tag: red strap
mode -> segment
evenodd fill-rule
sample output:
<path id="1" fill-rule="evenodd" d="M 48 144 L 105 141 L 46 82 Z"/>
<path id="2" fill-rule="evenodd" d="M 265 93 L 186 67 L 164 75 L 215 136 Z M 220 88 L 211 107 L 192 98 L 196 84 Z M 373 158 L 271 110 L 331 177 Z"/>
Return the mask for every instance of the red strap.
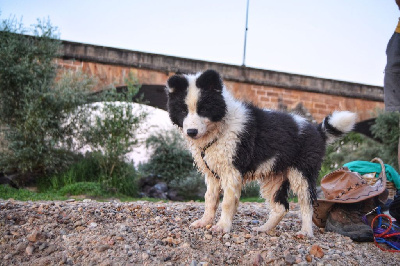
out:
<path id="1" fill-rule="evenodd" d="M 392 221 L 390 217 L 390 216 L 384 214 L 380 214 L 376 216 L 375 216 L 371 223 L 372 230 L 374 227 L 374 223 L 376 219 L 380 217 L 384 217 L 388 219 L 389 221 L 389 226 L 383 233 L 379 234 L 374 234 L 374 241 L 375 245 L 383 251 L 396 252 L 400 252 L 400 250 L 396 250 L 386 249 L 382 248 L 376 241 L 376 237 L 383 238 L 388 238 L 393 236 L 400 235 L 400 232 L 399 232 L 388 234 L 387 233 L 391 230 L 392 226 Z"/>

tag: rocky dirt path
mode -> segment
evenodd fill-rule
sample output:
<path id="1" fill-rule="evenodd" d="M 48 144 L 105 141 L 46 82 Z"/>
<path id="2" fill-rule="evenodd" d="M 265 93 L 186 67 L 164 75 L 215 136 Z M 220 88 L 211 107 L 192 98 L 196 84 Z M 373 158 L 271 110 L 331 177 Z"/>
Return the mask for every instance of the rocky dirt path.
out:
<path id="1" fill-rule="evenodd" d="M 291 210 L 274 231 L 268 234 L 252 232 L 252 228 L 266 219 L 268 212 L 262 203 L 241 203 L 234 220 L 233 231 L 229 234 L 215 234 L 206 229 L 190 229 L 189 224 L 195 219 L 200 218 L 205 206 L 201 203 L 191 202 L 187 203 L 175 202 L 168 203 L 132 202 L 128 203 L 112 202 L 97 202 L 92 200 L 76 201 L 34 202 L 23 202 L 11 200 L 0 200 L 0 265 L 56 265 L 60 264 L 79 265 L 219 265 L 227 264 L 238 265 L 289 265 L 293 264 L 306 265 L 400 265 L 400 253 L 383 252 L 371 243 L 360 244 L 340 235 L 332 233 L 324 233 L 314 228 L 315 238 L 295 238 L 295 234 L 300 228 L 299 212 L 297 204 L 291 204 Z"/>

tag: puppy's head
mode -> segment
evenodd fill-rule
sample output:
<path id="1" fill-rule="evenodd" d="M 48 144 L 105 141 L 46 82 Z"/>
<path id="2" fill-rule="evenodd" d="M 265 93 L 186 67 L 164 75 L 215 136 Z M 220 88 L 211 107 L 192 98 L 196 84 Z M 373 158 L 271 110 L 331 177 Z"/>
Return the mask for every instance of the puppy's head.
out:
<path id="1" fill-rule="evenodd" d="M 216 124 L 222 120 L 226 113 L 226 104 L 222 93 L 224 86 L 220 76 L 215 70 L 208 70 L 204 72 L 196 75 L 175 75 L 169 78 L 167 83 L 168 105 L 169 115 L 173 123 L 182 129 L 184 134 L 193 139 L 199 139 L 216 129 Z"/>

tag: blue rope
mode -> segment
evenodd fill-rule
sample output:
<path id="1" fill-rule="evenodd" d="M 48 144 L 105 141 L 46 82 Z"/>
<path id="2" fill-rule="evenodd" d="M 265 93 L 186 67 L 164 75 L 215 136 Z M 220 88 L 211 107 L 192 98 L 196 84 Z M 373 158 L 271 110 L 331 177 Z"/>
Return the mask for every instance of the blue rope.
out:
<path id="1" fill-rule="evenodd" d="M 382 243 L 386 244 L 391 247 L 395 249 L 396 250 L 400 250 L 400 248 L 392 243 L 392 241 L 389 241 L 384 238 L 376 237 L 375 240 L 378 243 Z M 379 217 L 378 220 L 378 228 L 381 228 L 383 224 L 384 225 L 387 226 L 388 229 L 389 225 L 389 224 L 381 222 L 383 221 L 382 217 Z M 400 227 L 392 223 L 392 229 L 390 230 L 394 230 L 393 227 L 397 228 L 395 229 L 399 231 L 400 231 Z M 381 207 L 379 206 L 376 211 L 378 213 L 376 214 L 381 214 Z"/>

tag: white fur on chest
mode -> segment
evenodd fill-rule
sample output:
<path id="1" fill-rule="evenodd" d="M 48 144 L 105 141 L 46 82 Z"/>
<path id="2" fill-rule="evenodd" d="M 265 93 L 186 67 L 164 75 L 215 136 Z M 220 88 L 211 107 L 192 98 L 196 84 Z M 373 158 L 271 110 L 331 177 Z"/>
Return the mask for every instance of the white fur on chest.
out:
<path id="1" fill-rule="evenodd" d="M 212 175 L 211 170 L 217 174 L 222 180 L 236 173 L 233 164 L 236 154 L 237 145 L 240 141 L 240 137 L 244 130 L 246 122 L 248 118 L 248 111 L 242 103 L 235 100 L 224 88 L 223 95 L 227 105 L 227 112 L 222 122 L 218 124 L 217 130 L 202 141 L 195 141 L 188 139 L 189 146 L 197 166 L 202 173 L 208 175 Z M 204 147 L 215 139 L 217 139 L 217 141 L 205 150 L 205 155 L 203 159 L 201 153 Z"/>

